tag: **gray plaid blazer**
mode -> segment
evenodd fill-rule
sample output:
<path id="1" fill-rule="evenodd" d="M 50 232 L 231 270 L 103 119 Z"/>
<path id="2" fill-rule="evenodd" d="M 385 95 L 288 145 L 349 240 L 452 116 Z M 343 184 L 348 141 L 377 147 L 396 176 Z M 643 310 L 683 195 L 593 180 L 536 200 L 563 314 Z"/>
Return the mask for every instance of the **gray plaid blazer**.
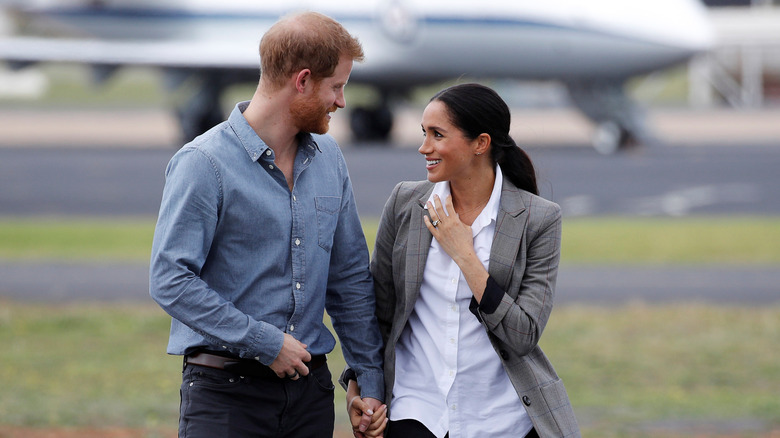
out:
<path id="1" fill-rule="evenodd" d="M 505 293 L 497 310 L 490 315 L 474 308 L 491 342 L 540 437 L 580 437 L 578 425 L 564 386 L 548 359 L 537 344 L 551 313 L 560 252 L 561 220 L 560 207 L 556 204 L 517 188 L 505 177 L 490 257 L 489 273 Z M 435 186 L 427 181 L 398 183 L 383 209 L 371 265 L 376 291 L 376 312 L 384 343 L 384 368 L 386 387 L 386 402 L 390 407 L 395 375 L 395 346 L 410 316 L 419 293 L 432 236 L 424 224 L 425 204 Z"/>

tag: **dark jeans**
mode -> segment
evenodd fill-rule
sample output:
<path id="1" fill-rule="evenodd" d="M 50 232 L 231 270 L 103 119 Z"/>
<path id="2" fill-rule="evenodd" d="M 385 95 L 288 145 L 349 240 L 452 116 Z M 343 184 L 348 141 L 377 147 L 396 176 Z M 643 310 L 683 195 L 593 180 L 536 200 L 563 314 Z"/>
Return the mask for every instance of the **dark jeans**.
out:
<path id="1" fill-rule="evenodd" d="M 184 369 L 182 378 L 179 436 L 183 438 L 283 437 L 288 438 L 307 438 L 332 437 L 334 428 L 334 388 L 327 365 L 314 369 L 310 374 L 295 381 L 287 379 L 245 377 L 223 370 L 188 364 Z"/>
<path id="2" fill-rule="evenodd" d="M 403 419 L 405 420 L 390 421 L 385 434 L 385 438 L 435 438 L 435 436 L 421 423 L 416 420 L 410 419 Z M 539 438 L 539 437 L 534 428 L 524 437 L 527 438 Z M 445 438 L 449 435 L 447 434 Z"/>

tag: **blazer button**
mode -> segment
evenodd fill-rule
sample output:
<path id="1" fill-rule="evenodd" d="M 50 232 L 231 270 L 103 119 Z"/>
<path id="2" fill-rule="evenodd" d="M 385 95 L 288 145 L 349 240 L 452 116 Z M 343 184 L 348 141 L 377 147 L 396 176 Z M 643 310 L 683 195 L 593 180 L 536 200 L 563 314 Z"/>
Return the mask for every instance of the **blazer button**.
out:
<path id="1" fill-rule="evenodd" d="M 527 406 L 529 406 L 531 405 L 531 401 L 529 397 L 527 396 L 523 396 L 522 399 L 523 403 Z"/>
<path id="2" fill-rule="evenodd" d="M 509 356 L 509 354 L 504 350 L 500 350 L 500 355 L 502 359 L 507 360 L 508 360 Z"/>

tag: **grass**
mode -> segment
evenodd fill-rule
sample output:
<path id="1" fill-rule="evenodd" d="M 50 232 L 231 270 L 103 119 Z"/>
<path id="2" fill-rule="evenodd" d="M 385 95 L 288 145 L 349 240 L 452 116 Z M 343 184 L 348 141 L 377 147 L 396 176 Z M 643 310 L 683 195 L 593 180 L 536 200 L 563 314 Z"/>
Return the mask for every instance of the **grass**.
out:
<path id="1" fill-rule="evenodd" d="M 25 218 L 0 220 L 0 259 L 21 260 L 88 260 L 141 261 L 149 259 L 155 223 L 153 219 L 102 220 L 98 219 L 33 219 Z"/>
<path id="2" fill-rule="evenodd" d="M 547 328 L 541 344 L 565 381 L 585 436 L 629 437 L 738 436 L 776 436 L 780 431 L 780 369 L 776 353 L 780 330 L 780 305 L 752 308 L 678 304 L 653 306 L 638 303 L 620 307 L 558 306 Z M 36 435 L 37 428 L 76 428 L 73 436 L 175 436 L 181 360 L 164 354 L 170 320 L 155 304 L 114 304 L 76 303 L 53 305 L 0 301 L 0 342 L 5 346 L 0 354 L 0 438 L 61 435 Z M 565 219 L 562 254 L 564 263 L 676 264 L 680 263 L 777 264 L 780 260 L 780 219 L 769 217 L 653 219 L 615 218 Z M 148 262 L 154 219 L 20 219 L 0 218 L 0 260 L 44 261 L 48 260 Z M 337 436 L 347 436 L 343 390 L 336 388 Z M 338 347 L 328 360 L 335 374 L 344 366 Z M 377 224 L 375 220 L 366 220 L 363 225 L 371 247 Z M 109 435 L 109 428 L 124 428 L 134 431 L 129 435 Z"/>
<path id="3" fill-rule="evenodd" d="M 680 264 L 722 263 L 727 264 L 780 264 L 780 218 L 766 217 L 687 217 L 683 218 L 589 218 L 563 219 L 562 261 L 578 263 Z"/>
<path id="4" fill-rule="evenodd" d="M 564 380 L 585 436 L 719 436 L 717 432 L 738 425 L 738 433 L 729 436 L 769 436 L 769 430 L 780 431 L 780 365 L 775 354 L 780 335 L 780 306 L 751 308 L 688 305 L 648 306 L 640 303 L 619 307 L 568 306 L 555 309 L 541 344 Z M 0 424 L 27 427 L 124 427 L 146 432 L 137 436 L 152 436 L 160 431 L 176 429 L 181 359 L 164 355 L 170 319 L 154 304 L 106 304 L 74 303 L 63 306 L 2 302 L 0 308 L 0 342 L 5 345 L 0 363 Z M 336 399 L 337 422 L 344 431 L 344 393 L 338 388 Z M 329 358 L 331 370 L 340 370 L 343 363 L 338 347 Z M 669 424 L 679 424 L 669 432 Z"/>
<path id="5" fill-rule="evenodd" d="M 95 426 L 108 425 L 153 427 L 164 422 L 167 426 L 177 414 L 176 393 L 180 381 L 176 370 L 181 368 L 180 361 L 164 355 L 170 319 L 152 305 L 129 304 L 115 305 L 83 304 L 49 306 L 3 302 L 0 307 L 0 341 L 5 345 L 0 363 L 0 423 L 19 425 Z"/>
<path id="6" fill-rule="evenodd" d="M 727 430 L 736 423 L 753 424 L 753 430 L 746 430 L 742 436 L 761 436 L 764 427 L 780 429 L 780 364 L 777 360 L 776 345 L 780 335 L 780 306 L 761 309 L 709 306 L 699 304 L 652 306 L 637 303 L 616 309 L 580 306 L 555 309 L 541 344 L 563 378 L 581 421 L 592 430 L 599 430 L 594 436 L 658 436 L 665 424 L 708 424 L 710 432 Z"/>
<path id="7" fill-rule="evenodd" d="M 604 218 L 565 218 L 563 225 L 562 258 L 563 263 L 670 264 L 775 264 L 780 263 L 780 217 L 750 217 L 626 218 L 608 217 Z M 0 219 L 0 259 L 19 260 L 99 260 L 148 261 L 154 229 L 154 218 L 117 220 L 113 219 Z M 363 220 L 369 247 L 373 247 L 377 224 L 376 219 Z"/>

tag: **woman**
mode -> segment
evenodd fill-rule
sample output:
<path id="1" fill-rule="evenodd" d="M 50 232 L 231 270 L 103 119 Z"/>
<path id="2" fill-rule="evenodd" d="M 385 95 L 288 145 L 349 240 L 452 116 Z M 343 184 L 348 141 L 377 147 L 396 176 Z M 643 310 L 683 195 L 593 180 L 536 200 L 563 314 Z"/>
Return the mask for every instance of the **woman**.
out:
<path id="1" fill-rule="evenodd" d="M 399 183 L 384 207 L 371 264 L 376 290 L 376 312 L 385 345 L 386 411 L 376 413 L 366 434 L 371 436 L 384 426 L 383 415 L 389 416 L 385 437 L 540 437 L 580 436 L 577 423 L 563 384 L 537 344 L 551 313 L 560 252 L 561 218 L 559 205 L 539 197 L 532 161 L 509 136 L 510 113 L 506 104 L 492 89 L 478 84 L 464 84 L 445 89 L 433 97 L 421 117 L 424 140 L 419 152 L 426 158 L 427 181 Z M 354 380 L 349 382 L 347 400 L 352 402 L 359 391 Z M 359 410 L 348 406 L 357 437 Z"/>

